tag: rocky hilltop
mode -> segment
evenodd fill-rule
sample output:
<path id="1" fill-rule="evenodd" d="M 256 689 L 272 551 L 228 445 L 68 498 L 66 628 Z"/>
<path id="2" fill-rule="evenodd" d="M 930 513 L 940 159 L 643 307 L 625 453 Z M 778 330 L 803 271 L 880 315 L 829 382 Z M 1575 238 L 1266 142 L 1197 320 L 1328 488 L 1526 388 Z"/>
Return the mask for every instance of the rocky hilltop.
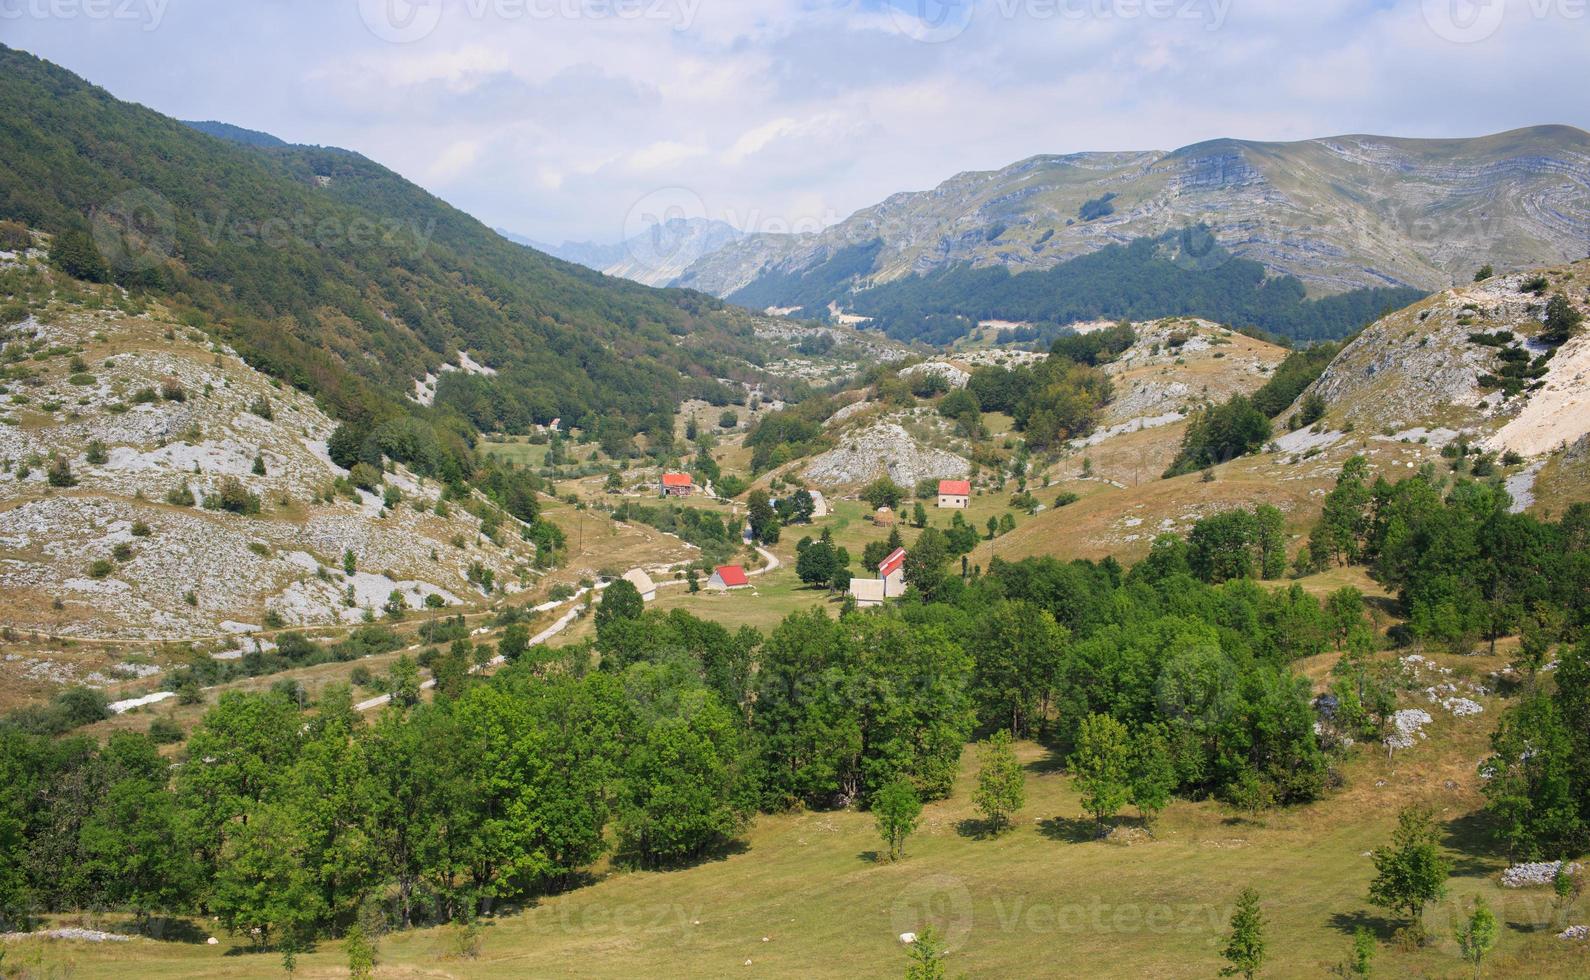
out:
<path id="1" fill-rule="evenodd" d="M 1534 458 L 1564 450 L 1590 432 L 1590 337 L 1582 333 L 1559 345 L 1547 342 L 1544 321 L 1550 298 L 1560 295 L 1583 315 L 1590 311 L 1590 260 L 1572 264 L 1498 276 L 1447 290 L 1372 324 L 1334 360 L 1311 390 L 1325 399 L 1332 422 L 1386 432 L 1407 430 L 1463 432 L 1497 450 Z M 1517 384 L 1507 385 L 1507 364 L 1519 363 Z"/>
<path id="2" fill-rule="evenodd" d="M 246 633 L 266 627 L 357 622 L 397 598 L 405 608 L 468 606 L 486 597 L 480 586 L 487 571 L 498 586 L 513 589 L 534 555 L 517 533 L 499 533 L 494 544 L 467 501 L 441 501 L 441 487 L 392 465 L 378 488 L 358 489 L 326 453 L 334 423 L 304 394 L 271 382 L 223 347 L 160 314 L 59 306 L 4 329 L 5 398 L 0 424 L 0 589 L 6 596 L 0 626 L 77 637 L 163 639 Z"/>

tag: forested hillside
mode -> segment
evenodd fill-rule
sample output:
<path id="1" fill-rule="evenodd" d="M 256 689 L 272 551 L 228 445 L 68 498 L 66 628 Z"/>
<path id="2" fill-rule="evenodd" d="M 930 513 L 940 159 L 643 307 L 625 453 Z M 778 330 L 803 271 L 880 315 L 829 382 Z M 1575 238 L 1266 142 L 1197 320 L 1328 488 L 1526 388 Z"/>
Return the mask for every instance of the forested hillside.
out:
<path id="1" fill-rule="evenodd" d="M 1003 266 L 972 267 L 963 265 L 910 276 L 853 293 L 855 278 L 866 274 L 883 246 L 881 241 L 845 249 L 826 262 L 798 274 L 770 273 L 730 297 L 751 307 L 796 305 L 807 315 L 821 316 L 831 301 L 872 319 L 875 327 L 900 340 L 950 344 L 973 329 L 982 318 L 1058 326 L 1095 319 L 1150 319 L 1168 316 L 1196 316 L 1303 341 L 1341 339 L 1383 315 L 1421 298 L 1422 291 L 1404 287 L 1361 288 L 1311 301 L 1298 278 L 1270 276 L 1261 263 L 1232 256 L 1202 229 L 1190 229 L 1156 238 L 1142 238 L 1125 245 L 1112 245 L 1041 271 L 1013 273 Z"/>
<path id="2" fill-rule="evenodd" d="M 685 292 L 660 292 L 606 277 L 505 241 L 480 223 L 358 154 L 330 148 L 243 146 L 117 99 L 62 69 L 14 49 L 0 48 L 0 143 L 6 147 L 6 165 L 0 172 L 0 216 L 55 234 L 76 275 L 158 295 L 188 320 L 234 345 L 249 362 L 320 396 L 336 416 L 367 422 L 414 410 L 403 395 L 462 351 L 498 371 L 495 377 L 444 378 L 436 402 L 483 426 L 512 426 L 605 412 L 621 416 L 633 428 L 667 436 L 669 416 L 681 397 L 724 398 L 716 378 L 743 376 L 757 348 L 747 319 L 715 299 Z"/>

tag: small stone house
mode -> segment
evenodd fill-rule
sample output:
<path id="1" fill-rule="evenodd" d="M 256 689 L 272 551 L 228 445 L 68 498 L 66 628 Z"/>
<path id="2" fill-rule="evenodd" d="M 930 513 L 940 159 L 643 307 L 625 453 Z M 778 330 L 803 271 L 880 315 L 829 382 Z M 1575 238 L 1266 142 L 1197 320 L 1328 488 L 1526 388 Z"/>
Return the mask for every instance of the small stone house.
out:
<path id="1" fill-rule="evenodd" d="M 960 480 L 942 480 L 939 484 L 937 505 L 938 509 L 968 509 L 972 490 L 970 481 Z"/>

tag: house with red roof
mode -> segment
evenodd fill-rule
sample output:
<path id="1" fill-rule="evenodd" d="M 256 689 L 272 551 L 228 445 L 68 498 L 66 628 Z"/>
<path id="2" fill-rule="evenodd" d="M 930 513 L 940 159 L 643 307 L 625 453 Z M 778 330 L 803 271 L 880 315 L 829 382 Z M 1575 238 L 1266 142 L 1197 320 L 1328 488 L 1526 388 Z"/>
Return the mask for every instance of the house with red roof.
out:
<path id="1" fill-rule="evenodd" d="M 661 476 L 660 489 L 663 496 L 684 497 L 690 496 L 694 490 L 693 478 L 687 473 L 665 473 Z"/>
<path id="2" fill-rule="evenodd" d="M 710 590 L 725 591 L 747 588 L 750 586 L 748 576 L 743 566 L 735 565 L 718 566 L 704 587 Z"/>
<path id="3" fill-rule="evenodd" d="M 907 552 L 903 547 L 891 553 L 879 564 L 878 571 L 880 577 L 876 579 L 856 578 L 851 580 L 849 592 L 855 599 L 858 607 L 874 607 L 882 605 L 886 599 L 900 597 L 905 593 L 904 564 Z"/>
<path id="4" fill-rule="evenodd" d="M 937 508 L 942 509 L 968 509 L 972 489 L 970 481 L 962 480 L 943 480 L 939 483 Z"/>
<path id="5" fill-rule="evenodd" d="M 886 598 L 892 598 L 902 596 L 905 590 L 904 574 L 903 570 L 907 552 L 904 548 L 898 548 L 887 557 L 879 564 L 879 574 L 885 585 L 884 593 Z"/>

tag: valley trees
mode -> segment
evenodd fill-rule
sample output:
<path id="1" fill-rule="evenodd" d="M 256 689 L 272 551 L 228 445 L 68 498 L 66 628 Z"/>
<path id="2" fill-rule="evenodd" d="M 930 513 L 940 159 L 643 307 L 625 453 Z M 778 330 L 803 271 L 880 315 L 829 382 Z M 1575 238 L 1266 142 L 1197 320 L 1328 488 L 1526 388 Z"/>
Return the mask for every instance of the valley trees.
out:
<path id="1" fill-rule="evenodd" d="M 877 829 L 886 846 L 888 860 L 893 861 L 903 858 L 905 841 L 917 829 L 923 805 L 914 787 L 908 779 L 898 778 L 884 787 L 876 794 L 872 805 Z"/>
<path id="2" fill-rule="evenodd" d="M 1399 813 L 1398 826 L 1389 845 L 1374 849 L 1371 857 L 1378 873 L 1370 885 L 1369 899 L 1372 903 L 1405 917 L 1414 936 L 1422 936 L 1421 916 L 1426 905 L 1444 897 L 1453 863 L 1442 854 L 1431 810 L 1425 807 L 1408 806 Z"/>
<path id="3" fill-rule="evenodd" d="M 1014 816 L 1025 804 L 1025 774 L 1014 752 L 1009 732 L 1001 728 L 984 745 L 974 802 L 992 832 L 996 835 L 1012 827 Z"/>

